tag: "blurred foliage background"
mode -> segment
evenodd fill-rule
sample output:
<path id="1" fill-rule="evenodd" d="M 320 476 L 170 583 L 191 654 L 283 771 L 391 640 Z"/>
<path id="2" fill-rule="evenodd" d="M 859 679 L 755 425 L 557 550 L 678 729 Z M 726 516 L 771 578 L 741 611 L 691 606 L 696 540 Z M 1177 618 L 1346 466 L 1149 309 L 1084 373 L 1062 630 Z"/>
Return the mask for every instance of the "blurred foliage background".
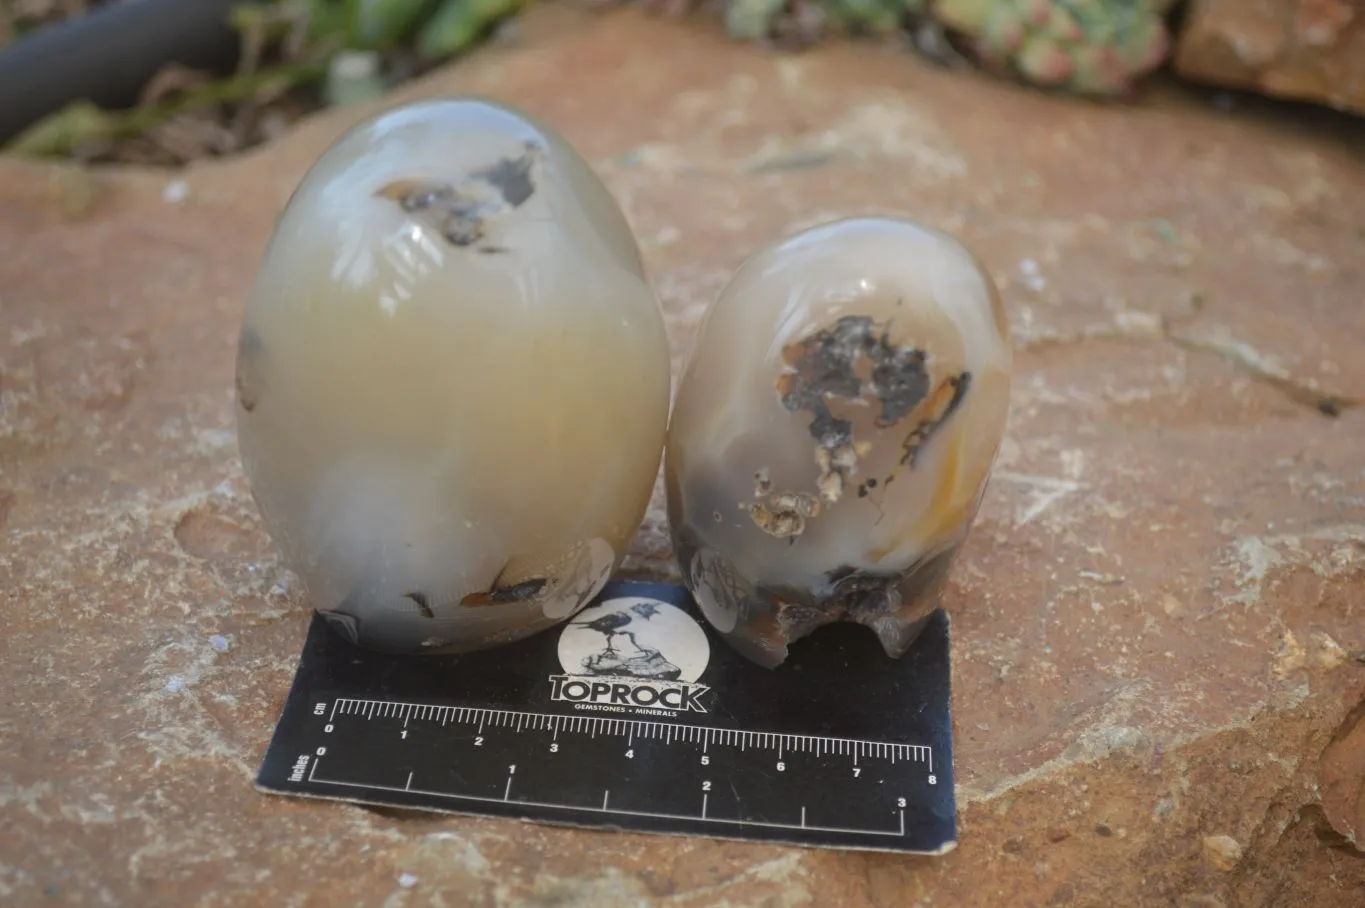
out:
<path id="1" fill-rule="evenodd" d="M 521 7 L 523 0 L 266 0 L 234 4 L 230 22 L 240 38 L 240 53 L 234 72 L 214 75 L 169 63 L 145 86 L 135 107 L 108 111 L 80 100 L 38 122 L 10 141 L 6 150 L 33 155 L 73 156 L 80 159 L 169 164 L 241 150 L 274 137 L 311 109 L 379 97 L 392 85 L 414 77 L 478 43 L 494 26 Z M 121 0 L 1 0 L 0 5 L 0 47 L 39 29 Z"/>
<path id="2" fill-rule="evenodd" d="M 322 107 L 371 99 L 480 43 L 530 0 L 257 0 L 232 4 L 230 17 L 240 48 L 232 73 L 208 73 L 168 63 L 145 85 L 133 107 L 111 111 L 80 99 L 36 122 L 7 143 L 5 150 L 31 155 L 167 165 L 238 151 L 272 139 L 302 115 Z M 1138 78 L 1160 65 L 1169 52 L 1172 0 L 691 0 L 555 0 L 600 5 L 637 1 L 659 15 L 686 16 L 703 9 L 719 17 L 730 37 L 785 51 L 798 50 L 831 35 L 890 38 L 943 65 L 977 67 L 1050 90 L 1100 97 L 1124 96 Z M 0 0 L 0 49 L 38 31 L 85 15 L 95 8 L 136 0 Z"/>

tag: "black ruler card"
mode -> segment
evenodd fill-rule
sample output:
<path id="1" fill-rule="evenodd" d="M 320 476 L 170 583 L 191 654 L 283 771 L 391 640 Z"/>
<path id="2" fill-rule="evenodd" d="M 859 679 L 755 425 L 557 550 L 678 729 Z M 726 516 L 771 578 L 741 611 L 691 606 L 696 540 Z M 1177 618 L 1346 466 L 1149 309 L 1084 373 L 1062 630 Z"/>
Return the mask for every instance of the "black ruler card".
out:
<path id="1" fill-rule="evenodd" d="M 949 620 L 937 610 L 909 654 L 891 661 L 868 630 L 852 625 L 830 625 L 792 646 L 787 662 L 774 671 L 751 664 L 712 633 L 684 587 L 616 580 L 570 622 L 510 646 L 461 656 L 397 657 L 358 649 L 314 615 L 294 681 L 256 782 L 264 792 L 428 810 L 520 818 L 545 823 L 841 848 L 940 854 L 957 844 L 952 768 Z"/>

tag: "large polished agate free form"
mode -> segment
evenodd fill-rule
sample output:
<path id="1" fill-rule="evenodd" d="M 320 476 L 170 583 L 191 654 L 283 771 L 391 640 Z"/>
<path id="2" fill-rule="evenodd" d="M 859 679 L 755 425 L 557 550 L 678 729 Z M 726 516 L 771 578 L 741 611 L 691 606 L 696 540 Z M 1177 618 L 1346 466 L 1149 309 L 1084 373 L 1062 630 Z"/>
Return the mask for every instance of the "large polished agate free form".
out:
<path id="1" fill-rule="evenodd" d="M 951 562 L 976 514 L 1003 433 L 1008 411 L 1011 359 L 1009 328 L 996 288 L 968 250 L 946 235 L 897 218 L 858 218 L 829 223 L 781 240 L 747 260 L 705 315 L 677 392 L 668 437 L 665 466 L 671 531 L 683 575 L 709 622 L 741 652 L 768 668 L 785 661 L 788 644 L 831 622 L 848 620 L 873 628 L 889 657 L 903 656 L 934 608 Z"/>
<path id="2" fill-rule="evenodd" d="M 669 359 L 663 320 L 627 222 L 606 188 L 579 154 L 549 128 L 506 106 L 475 98 L 429 100 L 390 110 L 356 127 L 329 149 L 306 175 L 278 222 L 246 308 L 237 361 L 238 445 L 266 527 L 320 612 L 362 646 L 398 652 L 460 652 L 507 643 L 563 621 L 593 598 L 620 561 L 643 516 L 662 455 L 669 397 Z"/>

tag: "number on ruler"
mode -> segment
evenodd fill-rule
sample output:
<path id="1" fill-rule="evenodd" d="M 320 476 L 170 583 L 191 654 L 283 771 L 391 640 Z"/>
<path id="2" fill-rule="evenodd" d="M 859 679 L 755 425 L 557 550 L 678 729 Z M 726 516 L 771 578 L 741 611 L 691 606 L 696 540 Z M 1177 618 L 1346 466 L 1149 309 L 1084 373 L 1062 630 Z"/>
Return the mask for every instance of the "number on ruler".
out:
<path id="1" fill-rule="evenodd" d="M 634 754 L 633 753 L 633 749 L 628 749 L 625 754 L 626 758 L 633 759 Z"/>
<path id="2" fill-rule="evenodd" d="M 937 780 L 935 775 L 928 775 L 928 784 L 933 785 L 937 785 Z"/>
<path id="3" fill-rule="evenodd" d="M 474 746 L 483 746 L 483 736 L 477 736 L 474 740 Z"/>
<path id="4" fill-rule="evenodd" d="M 551 753 L 554 753 L 558 752 L 558 743 L 551 743 L 549 748 Z"/>
<path id="5" fill-rule="evenodd" d="M 334 730 L 334 726 L 331 724 L 327 724 L 324 728 L 324 733 L 330 733 Z"/>
<path id="6" fill-rule="evenodd" d="M 710 792 L 712 783 L 708 780 L 704 780 L 702 784 L 702 790 L 705 792 Z"/>
<path id="7" fill-rule="evenodd" d="M 401 731 L 401 738 L 405 740 L 408 735 L 408 731 L 405 729 Z"/>
<path id="8" fill-rule="evenodd" d="M 782 761 L 778 761 L 776 765 L 776 769 L 780 772 L 785 771 L 785 763 Z"/>
<path id="9" fill-rule="evenodd" d="M 861 767 L 853 767 L 853 774 L 855 778 L 859 777 L 861 772 Z"/>
<path id="10" fill-rule="evenodd" d="M 702 754 L 700 761 L 701 765 L 709 765 L 710 762 L 709 755 Z"/>
<path id="11" fill-rule="evenodd" d="M 900 796 L 897 800 L 898 807 L 903 808 L 907 806 L 906 798 Z"/>
<path id="12" fill-rule="evenodd" d="M 314 715 L 324 715 L 326 711 L 326 705 L 324 702 L 320 702 L 315 704 L 314 711 Z"/>
<path id="13" fill-rule="evenodd" d="M 509 775 L 515 774 L 516 768 L 516 764 L 510 764 L 509 767 Z"/>

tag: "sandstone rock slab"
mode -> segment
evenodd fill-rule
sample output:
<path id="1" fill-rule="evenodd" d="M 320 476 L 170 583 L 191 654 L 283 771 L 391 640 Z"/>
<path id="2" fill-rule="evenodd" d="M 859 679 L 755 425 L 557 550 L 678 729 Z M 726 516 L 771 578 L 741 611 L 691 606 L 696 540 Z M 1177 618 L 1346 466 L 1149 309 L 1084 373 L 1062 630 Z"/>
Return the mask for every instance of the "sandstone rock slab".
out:
<path id="1" fill-rule="evenodd" d="M 1009 434 L 982 515 L 950 584 L 962 845 L 932 860 L 590 832 L 276 799 L 254 793 L 251 782 L 289 682 L 309 611 L 261 529 L 235 457 L 231 365 L 243 298 L 277 212 L 312 159 L 367 109 L 321 115 L 270 147 L 177 174 L 123 170 L 85 177 L 55 166 L 0 160 L 0 604 L 0 900 L 11 905 L 827 905 L 1346 905 L 1365 885 L 1359 842 L 1359 705 L 1365 693 L 1365 491 L 1364 361 L 1365 175 L 1361 138 L 1249 111 L 1223 116 L 1161 91 L 1135 109 L 1077 104 L 850 44 L 784 58 L 733 45 L 706 28 L 655 21 L 631 11 L 589 17 L 556 7 L 536 9 L 505 42 L 407 88 L 387 102 L 450 91 L 486 93 L 524 106 L 562 130 L 597 165 L 637 229 L 666 309 L 676 367 L 703 309 L 741 258 L 782 230 L 856 211 L 907 213 L 963 237 L 998 277 L 1015 329 L 1018 367 Z M 672 572 L 659 493 L 627 570 L 667 578 Z"/>
<path id="2" fill-rule="evenodd" d="M 1365 4 L 1357 0 L 1193 0 L 1175 46 L 1173 65 L 1177 72 L 1191 80 L 1236 89 L 1247 89 L 1278 98 L 1313 102 L 1357 113 L 1365 113 Z"/>

